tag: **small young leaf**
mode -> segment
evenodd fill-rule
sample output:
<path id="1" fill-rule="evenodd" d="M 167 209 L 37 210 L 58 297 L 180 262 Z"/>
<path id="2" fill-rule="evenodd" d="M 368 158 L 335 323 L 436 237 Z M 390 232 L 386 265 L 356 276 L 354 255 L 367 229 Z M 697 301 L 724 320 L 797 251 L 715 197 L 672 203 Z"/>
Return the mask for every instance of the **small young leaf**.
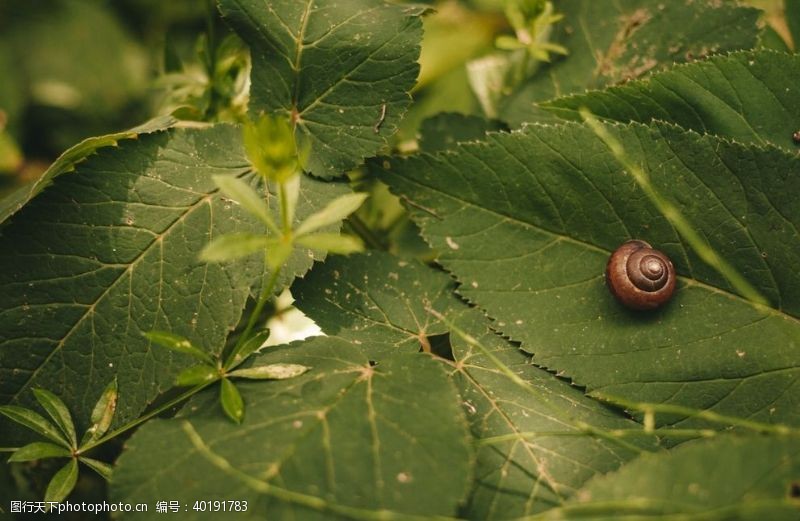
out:
<path id="1" fill-rule="evenodd" d="M 219 375 L 218 371 L 212 366 L 202 364 L 200 365 L 193 366 L 184 370 L 177 376 L 176 383 L 177 386 L 193 386 L 198 385 L 212 381 L 218 377 Z"/>
<path id="2" fill-rule="evenodd" d="M 233 352 L 225 366 L 227 368 L 234 367 L 260 348 L 266 341 L 270 334 L 269 330 L 265 330 L 259 332 L 240 346 L 237 351 Z"/>
<path id="3" fill-rule="evenodd" d="M 307 372 L 310 368 L 306 366 L 297 364 L 276 363 L 267 365 L 251 367 L 230 372 L 228 376 L 251 379 L 268 379 L 279 380 L 293 378 Z"/>
<path id="4" fill-rule="evenodd" d="M 48 485 L 45 495 L 44 502 L 61 502 L 71 493 L 77 481 L 78 475 L 78 465 L 77 460 L 73 458 L 61 469 L 55 474 Z"/>
<path id="5" fill-rule="evenodd" d="M 160 331 L 151 331 L 143 334 L 145 337 L 152 342 L 180 353 L 189 355 L 211 365 L 214 363 L 212 359 L 209 355 L 193 345 L 188 339 L 168 332 Z"/>
<path id="6" fill-rule="evenodd" d="M 221 384 L 220 401 L 223 409 L 227 416 L 237 423 L 241 423 L 244 415 L 244 404 L 241 396 L 237 388 L 231 381 L 226 378 L 223 378 Z"/>
<path id="7" fill-rule="evenodd" d="M 358 237 L 347 235 L 341 235 L 333 233 L 321 233 L 317 234 L 308 235 L 297 238 L 297 242 L 302 245 L 312 249 L 326 251 L 337 254 L 349 254 L 364 251 L 364 246 L 362 241 Z"/>
<path id="8" fill-rule="evenodd" d="M 366 193 L 354 193 L 344 195 L 332 201 L 324 208 L 308 217 L 296 230 L 296 235 L 300 236 L 329 225 L 337 223 L 345 218 L 358 209 L 368 196 Z"/>
<path id="9" fill-rule="evenodd" d="M 109 481 L 113 470 L 112 466 L 104 462 L 95 459 L 84 457 L 80 457 L 78 460 L 96 472 L 107 481 Z"/>
<path id="10" fill-rule="evenodd" d="M 265 199 L 246 183 L 240 179 L 236 177 L 228 175 L 215 175 L 213 178 L 214 182 L 225 196 L 240 204 L 244 209 L 258 218 L 273 231 L 277 233 L 278 229 L 271 216 L 267 205 Z"/>
<path id="11" fill-rule="evenodd" d="M 94 408 L 91 417 L 91 426 L 85 433 L 81 442 L 81 446 L 88 442 L 99 438 L 106 433 L 112 422 L 116 408 L 118 396 L 116 377 L 104 390 Z"/>
<path id="12" fill-rule="evenodd" d="M 230 261 L 259 252 L 263 252 L 270 240 L 265 236 L 245 233 L 223 235 L 215 238 L 202 249 L 200 256 L 201 260 L 207 262 L 225 262 Z"/>
<path id="13" fill-rule="evenodd" d="M 17 449 L 8 460 L 8 462 L 22 462 L 43 459 L 61 457 L 71 457 L 71 452 L 63 447 L 47 442 L 34 442 Z"/>
<path id="14" fill-rule="evenodd" d="M 73 448 L 77 445 L 77 438 L 75 428 L 69 410 L 63 401 L 53 393 L 44 389 L 33 389 L 34 396 L 64 434 Z"/>
<path id="15" fill-rule="evenodd" d="M 285 181 L 281 189 L 283 192 L 283 203 L 287 221 L 290 225 L 293 223 L 300 192 L 300 185 L 302 176 L 297 175 L 290 178 Z"/>
<path id="16" fill-rule="evenodd" d="M 28 409 L 21 407 L 8 405 L 6 406 L 0 406 L 0 413 L 17 423 L 22 425 L 55 442 L 70 449 L 70 444 L 53 424 L 37 413 Z"/>
<path id="17" fill-rule="evenodd" d="M 286 117 L 263 114 L 258 120 L 246 124 L 243 129 L 243 138 L 245 150 L 248 158 L 258 173 L 265 177 L 280 183 L 285 181 L 298 173 L 298 157 L 293 128 Z"/>
<path id="18" fill-rule="evenodd" d="M 272 270 L 276 269 L 282 266 L 291 254 L 293 249 L 292 242 L 280 241 L 272 241 L 268 247 L 266 255 L 267 263 Z"/>

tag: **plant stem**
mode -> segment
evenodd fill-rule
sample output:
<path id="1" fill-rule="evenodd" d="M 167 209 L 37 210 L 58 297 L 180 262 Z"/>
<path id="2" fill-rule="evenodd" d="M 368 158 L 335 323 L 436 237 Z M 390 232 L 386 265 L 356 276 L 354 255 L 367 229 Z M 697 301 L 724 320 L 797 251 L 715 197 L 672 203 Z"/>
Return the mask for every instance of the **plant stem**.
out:
<path id="1" fill-rule="evenodd" d="M 628 155 L 621 142 L 614 137 L 588 110 L 582 109 L 580 113 L 586 123 L 595 134 L 606 146 L 615 158 L 633 178 L 642 191 L 650 201 L 678 232 L 682 237 L 704 262 L 713 268 L 726 279 L 741 296 L 753 303 L 765 307 L 769 307 L 769 303 L 728 261 L 718 254 L 683 215 L 677 206 L 660 194 L 652 184 L 646 171 L 632 160 Z"/>
<path id="2" fill-rule="evenodd" d="M 248 340 L 267 302 L 271 297 L 278 279 L 281 268 L 279 267 L 272 270 L 268 280 L 263 284 L 261 293 L 255 308 L 249 318 L 245 329 L 237 341 L 234 348 L 229 352 L 233 355 L 238 352 L 240 347 Z M 231 369 L 230 365 L 233 359 L 232 357 L 223 365 L 226 370 Z"/>
<path id="3" fill-rule="evenodd" d="M 128 431 L 171 408 L 194 395 L 217 381 L 216 379 L 191 388 L 178 396 L 146 414 L 137 418 L 94 441 L 87 444 L 79 448 L 80 455 Z"/>

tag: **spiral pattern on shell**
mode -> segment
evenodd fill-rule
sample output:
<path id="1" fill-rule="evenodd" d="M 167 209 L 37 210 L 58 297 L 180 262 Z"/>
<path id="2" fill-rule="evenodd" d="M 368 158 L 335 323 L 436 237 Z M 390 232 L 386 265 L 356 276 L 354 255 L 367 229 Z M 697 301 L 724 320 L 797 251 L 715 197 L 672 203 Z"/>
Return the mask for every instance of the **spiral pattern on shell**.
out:
<path id="1" fill-rule="evenodd" d="M 669 258 L 663 253 L 654 249 L 646 242 L 639 240 L 631 240 L 619 247 L 611 256 L 606 268 L 606 278 L 609 289 L 616 299 L 628 308 L 638 310 L 646 310 L 658 308 L 670 299 L 675 289 L 676 277 L 674 268 Z"/>

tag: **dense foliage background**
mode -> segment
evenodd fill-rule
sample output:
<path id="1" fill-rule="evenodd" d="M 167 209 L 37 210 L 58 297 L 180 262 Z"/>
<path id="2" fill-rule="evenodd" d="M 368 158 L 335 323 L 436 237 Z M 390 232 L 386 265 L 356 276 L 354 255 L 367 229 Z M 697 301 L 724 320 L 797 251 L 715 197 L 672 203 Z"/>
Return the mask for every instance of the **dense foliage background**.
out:
<path id="1" fill-rule="evenodd" d="M 389 519 L 797 519 L 800 515 L 800 204 L 800 57 L 800 0 L 653 0 L 473 0 L 406 3 L 363 0 L 151 0 L 0 2 L 0 451 L 0 516 L 13 517 L 10 501 L 147 502 L 150 514 L 118 513 L 121 518 L 152 517 L 158 501 L 176 501 L 182 518 L 231 517 Z M 631 237 L 646 240 L 671 257 L 679 276 L 676 296 L 666 307 L 647 313 L 625 310 L 606 290 L 603 271 L 610 252 Z"/>

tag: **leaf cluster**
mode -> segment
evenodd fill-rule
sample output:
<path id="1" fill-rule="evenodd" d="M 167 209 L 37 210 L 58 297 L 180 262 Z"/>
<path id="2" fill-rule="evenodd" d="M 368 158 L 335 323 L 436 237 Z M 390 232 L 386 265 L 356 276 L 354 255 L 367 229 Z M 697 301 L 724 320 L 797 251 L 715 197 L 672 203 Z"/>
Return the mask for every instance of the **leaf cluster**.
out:
<path id="1" fill-rule="evenodd" d="M 0 202 L 0 387 L 3 445 L 13 446 L 10 463 L 66 457 L 47 488 L 46 498 L 62 501 L 76 485 L 81 462 L 109 480 L 110 501 L 153 503 L 166 497 L 188 505 L 208 496 L 249 504 L 245 517 L 307 519 L 795 519 L 800 508 L 800 386 L 800 231 L 798 133 L 800 57 L 770 40 L 758 22 L 759 10 L 726 1 L 522 1 L 441 6 L 444 12 L 491 18 L 483 57 L 461 52 L 459 66 L 435 79 L 427 76 L 423 22 L 434 29 L 441 20 L 419 5 L 361 0 L 218 0 L 219 13 L 237 36 L 221 46 L 200 45 L 201 81 L 172 77 L 174 114 L 128 132 L 93 138 L 66 152 L 40 180 Z M 654 312 L 637 312 L 621 307 L 605 288 L 604 269 L 611 251 L 629 239 L 644 239 L 671 257 L 678 279 L 674 300 Z M 325 334 L 286 345 L 266 326 L 282 319 L 274 297 L 288 287 L 297 307 Z M 455 83 L 470 96 L 474 114 L 440 113 L 415 127 L 426 111 L 442 112 Z M 86 455 L 123 434 L 130 437 L 113 464 Z M 800 19 L 787 10 L 786 27 L 798 35 Z M 420 60 L 425 83 L 415 88 Z"/>

